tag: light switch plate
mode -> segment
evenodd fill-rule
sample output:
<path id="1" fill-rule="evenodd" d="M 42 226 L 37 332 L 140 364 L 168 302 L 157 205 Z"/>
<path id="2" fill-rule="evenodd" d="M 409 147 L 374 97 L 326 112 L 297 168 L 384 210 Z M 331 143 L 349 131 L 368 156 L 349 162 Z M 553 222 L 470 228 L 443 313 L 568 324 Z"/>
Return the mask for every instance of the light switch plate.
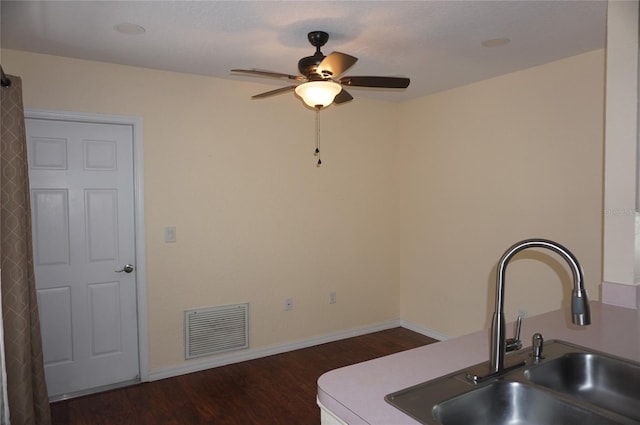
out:
<path id="1" fill-rule="evenodd" d="M 175 243 L 176 241 L 176 227 L 174 226 L 166 226 L 164 230 L 164 237 L 165 243 Z"/>

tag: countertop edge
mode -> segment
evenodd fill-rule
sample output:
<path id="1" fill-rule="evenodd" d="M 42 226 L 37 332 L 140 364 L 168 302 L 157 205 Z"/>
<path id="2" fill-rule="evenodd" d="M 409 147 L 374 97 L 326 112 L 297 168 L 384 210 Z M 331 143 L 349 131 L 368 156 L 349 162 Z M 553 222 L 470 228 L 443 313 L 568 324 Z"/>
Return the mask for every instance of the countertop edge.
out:
<path id="1" fill-rule="evenodd" d="M 384 401 L 385 395 L 410 386 L 442 376 L 488 359 L 489 329 L 477 332 L 330 371 L 319 377 L 317 400 L 331 413 L 350 425 L 418 424 L 419 423 Z M 591 302 L 592 324 L 586 327 L 579 327 L 571 324 L 568 313 L 562 309 L 523 319 L 521 336 L 524 346 L 529 348 L 532 335 L 540 331 L 546 340 L 556 339 L 562 340 L 640 362 L 640 310 L 632 309 L 595 302 Z"/>

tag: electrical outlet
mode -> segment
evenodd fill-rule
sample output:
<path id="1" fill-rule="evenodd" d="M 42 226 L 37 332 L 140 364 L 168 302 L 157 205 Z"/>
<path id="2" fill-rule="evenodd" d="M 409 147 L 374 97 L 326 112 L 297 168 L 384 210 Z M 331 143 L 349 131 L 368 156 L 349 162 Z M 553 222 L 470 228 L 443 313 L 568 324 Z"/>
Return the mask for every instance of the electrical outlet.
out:
<path id="1" fill-rule="evenodd" d="M 286 298 L 285 301 L 285 311 L 290 311 L 293 309 L 293 305 L 292 298 Z"/>
<path id="2" fill-rule="evenodd" d="M 331 304 L 335 304 L 336 302 L 336 292 L 331 290 L 329 298 L 329 303 Z"/>

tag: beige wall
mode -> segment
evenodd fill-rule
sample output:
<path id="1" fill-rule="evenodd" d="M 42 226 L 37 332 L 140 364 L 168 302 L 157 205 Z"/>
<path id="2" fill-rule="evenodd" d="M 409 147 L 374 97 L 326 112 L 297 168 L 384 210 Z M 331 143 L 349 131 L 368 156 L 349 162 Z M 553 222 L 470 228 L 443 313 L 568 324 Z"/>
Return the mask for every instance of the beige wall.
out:
<path id="1" fill-rule="evenodd" d="M 401 241 L 400 248 L 401 279 L 401 317 L 410 322 L 454 336 L 487 327 L 493 311 L 496 263 L 507 248 L 521 239 L 541 237 L 557 241 L 573 251 L 582 264 L 590 297 L 598 300 L 601 272 L 604 52 L 600 50 L 440 93 L 403 104 L 400 144 Z M 522 252 L 512 261 L 507 273 L 506 300 L 507 319 L 513 319 L 519 307 L 532 314 L 555 309 L 567 302 L 571 280 L 562 260 L 553 253 Z"/>
<path id="2" fill-rule="evenodd" d="M 322 112 L 323 169 L 315 169 L 313 158 L 314 115 L 295 98 L 284 95 L 257 102 L 248 98 L 269 86 L 12 51 L 2 51 L 3 68 L 23 78 L 25 107 L 137 116 L 143 117 L 150 357 L 151 371 L 183 364 L 182 314 L 184 309 L 240 302 L 251 302 L 251 344 L 254 349 L 399 318 L 444 334 L 456 335 L 486 327 L 492 308 L 494 269 L 499 256 L 515 241 L 535 235 L 563 242 L 582 261 L 591 297 L 597 299 L 601 275 L 603 91 L 603 51 L 594 52 L 400 104 L 373 101 L 357 96 L 352 104 L 331 107 Z M 569 289 L 569 277 L 558 257 L 523 252 L 525 259 L 514 261 L 508 273 L 507 310 L 511 315 L 520 306 L 531 314 L 557 308 Z M 163 227 L 176 225 L 178 243 L 163 244 Z M 294 311 L 283 311 L 285 297 L 294 299 Z M 336 290 L 339 303 L 328 305 L 329 291 Z"/>
<path id="3" fill-rule="evenodd" d="M 322 145 L 324 168 L 316 169 L 313 156 L 316 116 L 291 94 L 253 102 L 249 95 L 273 88 L 269 86 L 12 51 L 2 51 L 2 66 L 9 72 L 23 77 L 25 107 L 137 116 L 143 119 L 150 371 L 183 364 L 183 310 L 192 308 L 250 302 L 250 347 L 259 348 L 398 318 L 396 115 L 394 105 L 357 98 L 351 105 L 333 106 L 322 112 Z M 165 244 L 163 228 L 171 224 L 177 227 L 177 244 Z M 284 299 L 293 298 L 294 310 L 284 312 Z M 329 305 L 329 291 L 336 290 L 338 303 Z"/>

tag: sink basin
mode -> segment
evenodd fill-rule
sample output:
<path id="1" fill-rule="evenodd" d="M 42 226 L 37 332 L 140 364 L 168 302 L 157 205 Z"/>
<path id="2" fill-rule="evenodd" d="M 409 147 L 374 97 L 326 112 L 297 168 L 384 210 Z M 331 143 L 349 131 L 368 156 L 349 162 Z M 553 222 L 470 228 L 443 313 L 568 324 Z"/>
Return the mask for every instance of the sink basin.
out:
<path id="1" fill-rule="evenodd" d="M 640 421 L 640 365 L 622 360 L 596 354 L 575 352 L 569 353 L 540 365 L 531 368 L 525 372 L 525 376 L 534 383 L 551 389 L 555 391 L 567 394 L 595 405 L 618 413 L 630 418 Z"/>
<path id="2" fill-rule="evenodd" d="M 477 382 L 466 379 L 469 370 L 487 370 L 488 363 L 474 365 L 433 380 L 420 383 L 387 395 L 386 401 L 423 424 L 434 425 L 571 425 L 610 424 L 640 425 L 640 364 L 563 341 L 549 341 L 544 344 L 543 360 L 533 361 L 530 348 L 508 354 L 505 360 L 510 366 L 504 373 Z"/>
<path id="3" fill-rule="evenodd" d="M 444 425 L 498 425 L 505 424 L 532 425 L 549 424 L 578 425 L 600 425 L 617 423 L 603 417 L 563 401 L 546 392 L 538 390 L 531 386 L 516 382 L 502 381 L 496 381 L 491 384 L 469 392 L 436 405 L 433 410 L 433 417 Z"/>

